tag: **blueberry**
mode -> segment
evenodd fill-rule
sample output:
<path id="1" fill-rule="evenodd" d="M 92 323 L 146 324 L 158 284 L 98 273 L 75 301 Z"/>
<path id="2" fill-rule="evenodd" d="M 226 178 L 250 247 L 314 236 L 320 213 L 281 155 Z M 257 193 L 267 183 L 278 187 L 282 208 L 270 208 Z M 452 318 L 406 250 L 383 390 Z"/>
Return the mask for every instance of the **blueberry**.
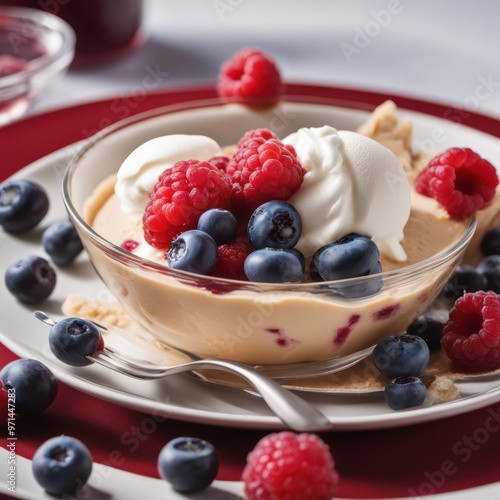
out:
<path id="1" fill-rule="evenodd" d="M 183 233 L 172 242 L 170 248 L 167 253 L 167 258 L 169 266 L 176 269 L 183 270 L 206 275 L 210 274 L 216 266 L 218 258 L 218 251 L 217 244 L 213 238 L 208 234 L 199 230 L 190 230 Z"/>
<path id="2" fill-rule="evenodd" d="M 477 272 L 485 277 L 487 281 L 487 290 L 490 290 L 496 293 L 500 293 L 500 254 L 498 255 L 490 255 L 484 258 L 477 264 L 476 268 Z"/>
<path id="3" fill-rule="evenodd" d="M 427 343 L 419 336 L 405 334 L 398 336 L 389 336 L 378 343 L 373 352 L 375 365 L 384 377 L 391 379 L 401 376 L 410 376 L 419 377 L 424 372 L 428 365 L 430 360 L 430 352 Z"/>
<path id="4" fill-rule="evenodd" d="M 334 281 L 372 275 L 381 273 L 380 254 L 378 247 L 371 239 L 365 236 L 351 233 L 336 241 L 322 247 L 314 253 L 310 266 L 311 277 L 315 281 Z M 333 285 L 329 287 L 347 298 L 357 298 L 372 295 L 380 291 L 383 285 L 382 277 L 367 280 L 356 283 Z"/>
<path id="5" fill-rule="evenodd" d="M 443 326 L 443 323 L 439 320 L 426 315 L 421 315 L 414 320 L 409 326 L 406 333 L 410 335 L 415 335 L 424 339 L 428 346 L 430 351 L 435 351 L 441 349 L 441 342 Z"/>
<path id="6" fill-rule="evenodd" d="M 313 257 L 314 268 L 322 279 L 326 281 L 338 280 L 369 275 L 378 271 L 380 263 L 380 254 L 377 245 L 368 237 L 351 233 L 330 244 L 324 246 L 317 250 Z"/>
<path id="7" fill-rule="evenodd" d="M 55 264 L 63 266 L 71 263 L 83 249 L 83 245 L 75 228 L 71 221 L 67 220 L 51 224 L 42 234 L 42 244 L 44 249 Z"/>
<path id="8" fill-rule="evenodd" d="M 49 335 L 49 345 L 51 350 L 55 357 L 67 364 L 74 366 L 84 366 L 92 364 L 92 361 L 88 360 L 86 356 L 92 355 L 103 348 L 101 344 L 102 337 L 98 328 L 93 322 L 84 319 L 73 317 L 69 317 L 58 321 L 51 329 Z"/>
<path id="9" fill-rule="evenodd" d="M 197 229 L 205 232 L 212 236 L 216 243 L 219 245 L 230 243 L 234 241 L 238 232 L 238 222 L 232 213 L 227 210 L 214 208 L 207 211 L 202 214 L 199 219 Z"/>
<path id="10" fill-rule="evenodd" d="M 13 180 L 8 182 L 0 188 L 0 224 L 7 232 L 19 232 L 28 230 L 34 227 L 44 218 L 48 211 L 49 207 L 49 200 L 46 192 L 43 187 L 34 182 L 26 180 Z"/>
<path id="11" fill-rule="evenodd" d="M 244 271 L 246 276 L 249 281 L 257 282 L 278 283 L 294 283 L 299 282 L 303 279 L 304 273 L 304 262 L 302 254 L 295 249 L 285 249 L 265 248 L 256 250 L 250 253 L 245 260 L 244 265 Z"/>
<path id="12" fill-rule="evenodd" d="M 401 410 L 421 405 L 425 400 L 427 392 L 425 385 L 418 377 L 408 376 L 400 376 L 387 383 L 384 392 L 386 403 L 394 410 Z"/>
<path id="13" fill-rule="evenodd" d="M 85 484 L 89 478 L 92 470 L 92 457 L 87 447 L 79 440 L 69 436 L 61 435 L 47 440 L 37 449 L 33 457 L 32 464 L 32 471 L 36 480 L 49 494 L 59 496 L 74 493 L 77 489 Z"/>
<path id="14" fill-rule="evenodd" d="M 304 274 L 306 269 L 306 260 L 303 254 L 297 249 L 295 248 L 293 248 L 288 250 L 288 252 L 290 252 L 294 254 L 297 258 L 301 266 L 302 273 Z"/>
<path id="15" fill-rule="evenodd" d="M 158 469 L 161 477 L 165 480 L 170 483 L 173 489 L 179 492 L 186 493 L 192 493 L 204 490 L 211 484 L 217 475 L 219 464 L 218 454 L 212 444 L 198 438 L 186 437 L 179 437 L 168 442 L 161 450 L 158 459 Z"/>
<path id="16" fill-rule="evenodd" d="M 42 412 L 51 405 L 57 395 L 58 387 L 58 382 L 50 370 L 42 363 L 36 360 L 30 359 L 17 359 L 4 366 L 0 372 L 0 380 L 2 381 L 4 390 L 13 389 L 15 393 L 15 411 L 21 414 L 25 413 L 36 414 Z"/>
<path id="17" fill-rule="evenodd" d="M 484 235 L 481 241 L 480 246 L 481 251 L 484 256 L 495 255 L 500 255 L 500 227 L 496 227 L 487 231 Z"/>
<path id="18" fill-rule="evenodd" d="M 293 248 L 300 238 L 302 227 L 301 219 L 295 208 L 290 204 L 284 201 L 270 201 L 260 206 L 254 211 L 249 220 L 247 230 L 250 243 L 257 249 L 266 248 L 272 248 L 289 249 Z"/>
<path id="19" fill-rule="evenodd" d="M 56 274 L 50 265 L 48 261 L 39 256 L 31 255 L 32 256 L 23 257 L 8 266 L 5 272 L 5 283 L 8 290 L 20 301 L 25 303 L 34 304 L 41 302 L 51 295 L 56 285 Z"/>
<path id="20" fill-rule="evenodd" d="M 451 277 L 445 285 L 441 293 L 441 296 L 443 300 L 454 303 L 457 298 L 461 297 L 464 293 L 475 292 L 488 289 L 488 279 L 474 267 L 469 265 L 462 265 L 457 267 Z"/>

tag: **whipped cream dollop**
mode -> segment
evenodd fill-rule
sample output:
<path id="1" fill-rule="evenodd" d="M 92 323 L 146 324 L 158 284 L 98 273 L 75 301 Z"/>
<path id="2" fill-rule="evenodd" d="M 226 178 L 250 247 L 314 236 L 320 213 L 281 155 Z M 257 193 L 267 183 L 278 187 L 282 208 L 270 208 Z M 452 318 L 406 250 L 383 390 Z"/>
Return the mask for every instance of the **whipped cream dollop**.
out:
<path id="1" fill-rule="evenodd" d="M 288 201 L 296 208 L 302 219 L 302 234 L 296 246 L 306 257 L 311 257 L 315 251 L 349 233 L 354 232 L 372 237 L 384 255 L 397 261 L 404 261 L 408 258 L 401 245 L 404 227 L 410 215 L 410 186 L 403 167 L 391 151 L 372 139 L 352 131 L 338 131 L 330 125 L 316 128 L 303 128 L 283 139 L 284 144 L 291 144 L 295 149 L 299 160 L 306 171 L 302 186 Z"/>
<path id="2" fill-rule="evenodd" d="M 216 141 L 208 137 L 200 135 L 172 134 L 151 139 L 138 147 L 125 159 L 118 171 L 115 192 L 120 201 L 121 207 L 124 213 L 132 215 L 142 215 L 154 187 L 161 173 L 166 169 L 171 167 L 180 160 L 208 160 L 214 156 L 224 154 Z"/>

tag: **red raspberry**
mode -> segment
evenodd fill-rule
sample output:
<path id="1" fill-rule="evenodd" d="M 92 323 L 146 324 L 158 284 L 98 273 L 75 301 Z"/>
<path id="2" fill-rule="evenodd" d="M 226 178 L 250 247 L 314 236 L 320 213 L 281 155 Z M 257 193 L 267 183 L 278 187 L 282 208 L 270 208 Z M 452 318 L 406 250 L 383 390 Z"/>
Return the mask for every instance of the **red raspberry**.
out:
<path id="1" fill-rule="evenodd" d="M 127 239 L 120 245 L 121 247 L 122 248 L 130 252 L 132 252 L 139 246 L 139 242 L 135 241 L 136 240 Z"/>
<path id="2" fill-rule="evenodd" d="M 481 291 L 472 293 L 467 293 L 455 301 L 454 305 L 449 314 L 449 318 L 443 327 L 442 346 L 451 361 L 459 368 L 469 372 L 478 372 L 491 371 L 500 368 L 500 296 L 490 291 Z"/>
<path id="3" fill-rule="evenodd" d="M 330 500 L 334 495 L 339 478 L 335 468 L 334 460 L 327 445 L 316 435 L 307 433 L 297 434 L 287 431 L 270 434 L 261 439 L 247 457 L 247 463 L 243 471 L 242 478 L 248 500 L 301 500 L 305 499 L 324 500 Z"/>
<path id="4" fill-rule="evenodd" d="M 241 242 L 236 242 L 229 244 L 223 244 L 218 247 L 218 261 L 214 271 L 210 274 L 215 277 L 248 281 L 244 272 L 244 261 L 251 251 L 251 250 L 248 246 Z"/>
<path id="5" fill-rule="evenodd" d="M 286 200 L 298 190 L 303 180 L 305 172 L 297 158 L 293 146 L 283 144 L 280 140 L 273 138 L 267 140 L 255 139 L 244 142 L 242 147 L 237 148 L 227 167 L 227 173 L 230 179 L 232 187 L 232 198 L 236 207 L 253 210 L 265 202 L 273 200 Z"/>
<path id="6" fill-rule="evenodd" d="M 239 141 L 238 140 L 237 146 L 238 148 L 249 147 L 256 147 L 266 141 L 270 139 L 279 139 L 274 132 L 268 129 L 264 128 L 260 128 L 247 131 Z"/>
<path id="7" fill-rule="evenodd" d="M 209 162 L 216 166 L 221 172 L 226 173 L 227 166 L 230 160 L 229 156 L 223 155 L 213 156 L 209 161 Z"/>
<path id="8" fill-rule="evenodd" d="M 280 73 L 274 61 L 265 53 L 257 49 L 251 48 L 247 48 L 242 50 L 234 55 L 232 59 L 226 62 L 222 65 L 218 80 L 217 89 L 218 94 L 222 97 L 231 97 L 242 98 L 246 101 L 257 103 L 267 103 L 271 104 L 276 102 L 282 90 L 282 85 Z"/>
<path id="9" fill-rule="evenodd" d="M 435 199 L 444 207 L 452 218 L 458 220 L 463 220 L 474 215 L 475 212 L 488 206 L 494 197 L 496 188 L 499 182 L 498 176 L 494 166 L 469 148 L 451 148 L 431 160 L 427 168 L 420 172 L 416 180 L 416 188 L 417 192 Z"/>
<path id="10" fill-rule="evenodd" d="M 165 249 L 169 247 L 172 240 L 182 232 L 196 228 L 199 217 L 202 213 L 211 208 L 228 208 L 230 201 L 230 184 L 227 176 L 208 161 L 188 160 L 182 160 L 165 170 L 160 176 L 147 205 L 143 217 L 143 227 L 145 240 L 154 247 L 160 249 Z"/>

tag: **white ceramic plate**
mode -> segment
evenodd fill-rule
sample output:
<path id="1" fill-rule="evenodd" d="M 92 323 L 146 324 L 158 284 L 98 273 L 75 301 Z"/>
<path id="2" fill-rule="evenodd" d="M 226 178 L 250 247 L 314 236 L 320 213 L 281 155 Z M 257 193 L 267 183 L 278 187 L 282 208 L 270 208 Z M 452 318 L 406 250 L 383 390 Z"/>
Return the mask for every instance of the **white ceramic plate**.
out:
<path id="1" fill-rule="evenodd" d="M 208 489 L 199 494 L 193 495 L 183 495 L 174 491 L 165 481 L 158 479 L 141 476 L 100 464 L 95 463 L 84 493 L 86 498 L 92 500 L 134 500 L 138 498 L 146 498 L 150 500 L 180 500 L 188 498 L 202 498 L 206 500 L 242 500 L 244 496 L 243 483 L 234 481 L 214 481 Z M 45 493 L 41 487 L 36 482 L 31 471 L 31 461 L 21 457 L 17 457 L 16 482 L 15 491 L 8 490 L 9 484 L 5 481 L 0 482 L 0 493 L 25 500 L 46 500 L 55 498 Z M 500 496 L 500 483 L 494 483 L 465 490 L 434 495 L 425 496 L 426 500 L 498 500 Z M 0 472 L 5 479 L 7 472 L 9 454 L 7 450 L 0 448 Z M 405 500 L 402 498 L 394 498 L 391 500 Z M 335 500 L 343 500 L 337 496 Z"/>
<path id="2" fill-rule="evenodd" d="M 273 429 L 283 427 L 281 421 L 271 413 L 265 404 L 257 397 L 236 389 L 204 384 L 190 376 L 180 375 L 157 381 L 137 381 L 96 366 L 81 368 L 69 367 L 57 361 L 49 351 L 47 342 L 48 328 L 33 317 L 30 308 L 17 302 L 4 287 L 0 287 L 0 337 L 4 344 L 19 356 L 37 358 L 51 368 L 60 380 L 75 388 L 103 399 L 144 412 L 156 412 L 175 419 L 236 427 Z M 464 397 L 454 402 L 397 412 L 390 410 L 385 403 L 382 395 L 368 396 L 353 395 L 347 396 L 310 393 L 302 393 L 303 397 L 318 407 L 329 419 L 334 429 L 353 430 L 385 428 L 414 424 L 451 416 L 474 410 L 500 401 L 499 380 L 484 380 L 461 384 L 460 388 Z M 13 236 L 0 233 L 2 251 L 0 257 L 3 269 L 20 255 L 35 254 L 44 255 L 40 243 L 41 233 L 48 223 L 66 217 L 60 194 L 62 173 L 69 158 L 79 146 L 73 145 L 40 160 L 17 173 L 15 177 L 29 178 L 43 184 L 50 194 L 52 204 L 49 214 L 40 227 L 26 235 Z M 417 146 L 434 140 L 433 147 L 440 150 L 453 146 L 470 146 L 494 163 L 500 164 L 500 141 L 489 135 L 439 119 L 420 114 L 400 111 L 413 120 Z M 54 317 L 59 318 L 62 302 L 69 293 L 110 300 L 110 294 L 98 278 L 86 256 L 82 254 L 70 268 L 58 270 L 58 282 L 52 297 L 39 307 Z M 328 120 L 339 128 L 354 128 L 369 116 L 364 112 L 332 107 L 328 110 Z M 151 130 L 160 135 L 163 126 L 161 118 L 156 118 Z M 288 115 L 293 122 L 293 107 Z"/>

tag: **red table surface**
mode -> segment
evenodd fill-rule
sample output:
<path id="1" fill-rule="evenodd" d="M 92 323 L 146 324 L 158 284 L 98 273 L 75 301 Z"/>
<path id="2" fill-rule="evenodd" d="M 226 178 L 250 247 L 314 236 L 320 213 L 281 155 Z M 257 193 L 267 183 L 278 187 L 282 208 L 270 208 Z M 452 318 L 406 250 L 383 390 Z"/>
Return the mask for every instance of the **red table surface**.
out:
<path id="1" fill-rule="evenodd" d="M 330 446 L 341 478 L 337 496 L 348 498 L 372 498 L 413 497 L 467 488 L 500 480 L 500 403 L 473 412 L 428 423 L 386 430 L 350 431 L 333 431 L 319 434 Z M 44 440 L 62 433 L 80 438 L 90 448 L 94 461 L 146 476 L 157 477 L 156 461 L 160 449 L 168 440 L 181 435 L 197 436 L 210 441 L 218 449 L 221 464 L 217 480 L 240 480 L 247 453 L 252 449 L 260 438 L 272 431 L 236 429 L 157 418 L 92 397 L 61 383 L 58 396 L 50 408 L 36 418 L 18 417 L 16 421 L 17 454 L 30 458 Z M 145 95 L 138 93 L 33 116 L 0 129 L 1 156 L 0 161 L 0 180 L 4 179 L 32 161 L 69 144 L 87 137 L 92 133 L 112 123 L 142 111 L 169 104 L 216 97 L 213 88 L 193 88 Z M 370 110 L 388 98 L 393 99 L 398 106 L 452 120 L 500 137 L 500 123 L 495 119 L 474 113 L 459 111 L 442 105 L 404 97 L 356 90 L 295 84 L 287 86 L 286 94 L 304 96 L 339 105 Z M 0 367 L 17 357 L 4 346 L 0 346 Z M 2 435 L 2 447 L 6 446 L 6 438 Z"/>

